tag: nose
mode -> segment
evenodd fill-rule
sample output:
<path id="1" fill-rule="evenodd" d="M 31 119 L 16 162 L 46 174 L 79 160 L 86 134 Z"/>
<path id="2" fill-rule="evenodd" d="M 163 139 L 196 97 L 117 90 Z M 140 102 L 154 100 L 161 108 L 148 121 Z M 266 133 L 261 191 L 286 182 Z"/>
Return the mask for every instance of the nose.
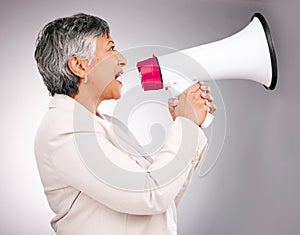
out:
<path id="1" fill-rule="evenodd" d="M 119 52 L 117 53 L 118 59 L 118 64 L 122 67 L 124 67 L 127 63 L 127 59 Z"/>

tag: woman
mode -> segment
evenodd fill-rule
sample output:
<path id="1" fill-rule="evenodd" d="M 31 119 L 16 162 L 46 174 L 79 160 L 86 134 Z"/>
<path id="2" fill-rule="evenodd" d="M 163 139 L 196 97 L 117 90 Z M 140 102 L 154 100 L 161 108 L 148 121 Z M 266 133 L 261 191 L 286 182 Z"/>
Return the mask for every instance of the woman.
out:
<path id="1" fill-rule="evenodd" d="M 209 91 L 209 87 L 204 84 L 197 84 L 191 87 L 180 96 L 178 100 L 169 99 L 169 109 L 174 121 L 164 145 L 156 155 L 148 159 L 148 165 L 141 164 L 135 156 L 121 148 L 115 140 L 114 134 L 108 122 L 96 109 L 103 100 L 120 99 L 122 83 L 116 79 L 122 74 L 122 67 L 126 65 L 126 59 L 117 50 L 114 42 L 110 35 L 108 24 L 103 20 L 94 16 L 83 14 L 78 14 L 73 16 L 57 19 L 47 24 L 40 33 L 36 44 L 35 57 L 39 71 L 51 96 L 48 112 L 44 116 L 37 133 L 35 141 L 35 153 L 40 175 L 50 207 L 58 215 L 50 222 L 57 235 L 91 235 L 95 234 L 114 235 L 126 234 L 135 235 L 176 235 L 176 207 L 188 184 L 195 169 L 198 165 L 207 144 L 206 138 L 200 127 L 207 113 L 215 110 Z M 188 150 L 180 155 L 186 155 L 189 160 L 186 167 L 182 170 L 181 174 L 164 185 L 160 185 L 140 191 L 132 190 L 125 190 L 106 183 L 95 175 L 87 166 L 85 155 L 94 154 L 89 145 L 91 139 L 96 137 L 99 147 L 107 159 L 129 173 L 138 172 L 138 180 L 144 180 L 145 184 L 159 181 L 153 172 L 165 166 L 178 156 L 178 147 L 181 143 L 181 131 L 187 130 L 197 134 L 195 139 L 198 149 Z M 92 119 L 92 126 L 87 124 Z M 84 142 L 84 150 L 80 149 Z"/>

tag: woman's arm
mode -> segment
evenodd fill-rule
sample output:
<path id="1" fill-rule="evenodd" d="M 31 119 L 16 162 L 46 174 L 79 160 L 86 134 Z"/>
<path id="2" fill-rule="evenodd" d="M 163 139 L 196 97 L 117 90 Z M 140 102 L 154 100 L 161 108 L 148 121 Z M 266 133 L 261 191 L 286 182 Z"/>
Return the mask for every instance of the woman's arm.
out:
<path id="1" fill-rule="evenodd" d="M 136 179 L 125 176 L 121 177 L 115 172 L 108 168 L 106 172 L 95 173 L 100 169 L 90 170 L 94 167 L 92 162 L 85 161 L 89 156 L 82 156 L 89 153 L 80 151 L 78 144 L 75 140 L 79 136 L 89 144 L 89 140 L 95 138 L 92 133 L 71 133 L 60 137 L 61 144 L 53 152 L 51 158 L 56 169 L 59 180 L 65 184 L 73 187 L 89 196 L 100 203 L 120 212 L 132 214 L 141 214 L 145 215 L 161 213 L 167 210 L 168 207 L 175 198 L 184 185 L 194 167 L 195 157 L 199 157 L 207 143 L 206 137 L 201 129 L 191 121 L 181 117 L 176 119 L 170 130 L 165 144 L 161 151 L 157 154 L 152 165 L 146 170 L 141 167 L 135 162 L 130 154 L 122 151 L 115 146 L 101 134 L 97 134 L 98 143 L 102 151 L 116 167 L 115 169 L 121 168 L 131 174 L 135 173 Z M 120 185 L 113 185 L 103 181 L 102 176 L 108 176 L 116 177 Z M 187 141 L 197 143 L 193 146 L 186 146 L 186 140 L 182 141 L 182 137 L 191 137 L 196 135 L 196 139 Z M 130 186 L 131 180 L 133 185 L 136 182 L 141 182 L 139 190 L 133 190 L 135 186 Z M 85 145 L 86 148 L 92 150 L 89 145 Z M 174 171 L 174 167 L 179 169 Z M 185 132 L 184 136 L 181 132 Z M 127 191 L 126 186 L 129 186 Z M 172 175 L 176 176 L 171 178 Z M 125 185 L 125 188 L 121 186 Z"/>

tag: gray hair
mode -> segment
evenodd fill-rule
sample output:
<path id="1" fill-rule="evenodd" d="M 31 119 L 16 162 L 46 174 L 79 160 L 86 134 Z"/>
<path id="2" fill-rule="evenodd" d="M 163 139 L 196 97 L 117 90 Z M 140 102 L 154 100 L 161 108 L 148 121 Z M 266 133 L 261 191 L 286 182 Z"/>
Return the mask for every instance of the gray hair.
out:
<path id="1" fill-rule="evenodd" d="M 89 64 L 91 64 L 94 58 L 94 54 L 96 47 L 96 37 L 105 35 L 109 36 L 110 30 L 107 22 L 97 17 L 81 13 L 69 17 L 59 18 L 47 24 L 39 33 L 36 43 L 36 47 L 34 55 L 40 73 L 46 86 L 49 91 L 51 96 L 57 94 L 76 95 L 78 92 L 79 77 L 72 73 L 68 66 L 69 57 L 76 56 L 83 59 L 87 59 Z"/>

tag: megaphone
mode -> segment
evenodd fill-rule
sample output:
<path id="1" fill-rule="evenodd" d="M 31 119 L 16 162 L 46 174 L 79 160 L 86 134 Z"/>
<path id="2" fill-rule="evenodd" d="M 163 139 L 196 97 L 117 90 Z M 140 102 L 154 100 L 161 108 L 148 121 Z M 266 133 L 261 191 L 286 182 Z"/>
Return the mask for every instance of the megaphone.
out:
<path id="1" fill-rule="evenodd" d="M 151 58 L 136 63 L 140 75 L 142 87 L 145 91 L 150 90 L 154 90 L 171 87 L 179 94 L 188 88 L 192 83 L 203 79 L 203 71 L 207 72 L 210 78 L 214 80 L 237 79 L 251 80 L 260 83 L 267 89 L 272 90 L 276 87 L 278 74 L 276 54 L 271 35 L 270 29 L 266 20 L 263 15 L 259 13 L 255 13 L 246 27 L 237 33 L 224 39 L 214 42 L 156 57 L 154 54 Z M 206 128 L 212 121 L 214 116 L 209 113 L 201 127 Z M 180 72 L 179 73 L 185 75 L 180 77 L 169 76 L 168 71 L 171 68 Z M 188 62 L 184 61 L 187 56 L 191 59 Z"/>

